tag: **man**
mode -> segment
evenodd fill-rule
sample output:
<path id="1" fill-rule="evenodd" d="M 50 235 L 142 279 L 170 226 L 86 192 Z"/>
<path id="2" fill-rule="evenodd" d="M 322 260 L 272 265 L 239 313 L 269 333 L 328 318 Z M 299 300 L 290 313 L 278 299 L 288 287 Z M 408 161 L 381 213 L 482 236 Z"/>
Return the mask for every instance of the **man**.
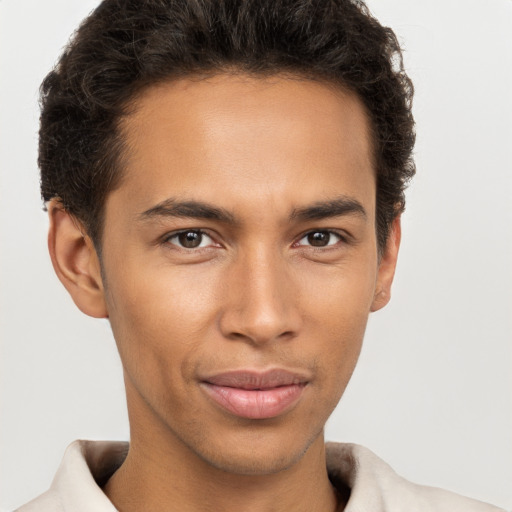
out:
<path id="1" fill-rule="evenodd" d="M 357 360 L 368 316 L 388 303 L 400 241 L 400 216 L 404 206 L 403 189 L 415 171 L 411 158 L 414 136 L 410 108 L 412 87 L 399 62 L 400 52 L 393 33 L 379 25 L 360 4 L 348 2 L 216 2 L 106 1 L 87 19 L 55 69 L 44 82 L 40 140 L 42 190 L 50 216 L 49 247 L 55 271 L 79 308 L 92 317 L 109 318 L 123 363 L 131 432 L 131 445 L 82 442 L 71 446 L 50 492 L 19 510 L 316 510 L 498 510 L 456 495 L 407 483 L 367 450 L 349 445 L 324 445 L 323 426 L 343 393 Z"/>

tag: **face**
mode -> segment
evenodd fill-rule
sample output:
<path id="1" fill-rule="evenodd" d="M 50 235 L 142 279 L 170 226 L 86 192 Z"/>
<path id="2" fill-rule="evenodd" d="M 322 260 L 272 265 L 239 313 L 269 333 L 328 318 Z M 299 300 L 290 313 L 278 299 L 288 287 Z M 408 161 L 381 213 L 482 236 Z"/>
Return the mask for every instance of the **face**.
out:
<path id="1" fill-rule="evenodd" d="M 214 467 L 245 474 L 264 474 L 291 466 L 322 434 L 324 424 L 342 395 L 358 358 L 369 312 L 387 302 L 378 298 L 390 285 L 396 252 L 385 252 L 379 260 L 375 232 L 375 182 L 367 117 L 359 99 L 323 83 L 280 77 L 266 79 L 221 75 L 203 80 L 181 80 L 147 89 L 122 127 L 128 148 L 123 183 L 107 198 L 102 251 L 103 282 L 106 307 L 124 366 L 133 443 L 152 437 L 177 445 Z"/>

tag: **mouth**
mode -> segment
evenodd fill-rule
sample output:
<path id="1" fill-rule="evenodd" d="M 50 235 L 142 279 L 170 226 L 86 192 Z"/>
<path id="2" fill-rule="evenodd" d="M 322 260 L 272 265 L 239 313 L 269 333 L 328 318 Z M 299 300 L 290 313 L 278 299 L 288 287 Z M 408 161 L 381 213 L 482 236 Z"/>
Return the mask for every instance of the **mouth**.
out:
<path id="1" fill-rule="evenodd" d="M 226 372 L 206 378 L 201 383 L 201 387 L 216 404 L 226 411 L 238 417 L 250 419 L 264 419 L 273 418 L 285 413 L 298 403 L 309 381 L 307 377 L 284 369 L 273 369 L 262 372 L 245 370 Z"/>

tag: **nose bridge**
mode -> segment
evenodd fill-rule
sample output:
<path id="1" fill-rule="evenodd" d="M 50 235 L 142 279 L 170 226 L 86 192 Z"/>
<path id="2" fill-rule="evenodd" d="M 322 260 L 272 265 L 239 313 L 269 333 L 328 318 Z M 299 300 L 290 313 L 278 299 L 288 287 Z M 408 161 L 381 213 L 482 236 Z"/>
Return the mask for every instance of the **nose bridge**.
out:
<path id="1" fill-rule="evenodd" d="M 229 337 L 244 338 L 255 343 L 263 343 L 295 335 L 299 327 L 299 318 L 291 276 L 284 257 L 274 247 L 270 247 L 263 244 L 258 244 L 241 253 L 233 265 L 227 285 L 227 292 L 229 296 L 221 321 L 221 327 L 225 335 Z"/>

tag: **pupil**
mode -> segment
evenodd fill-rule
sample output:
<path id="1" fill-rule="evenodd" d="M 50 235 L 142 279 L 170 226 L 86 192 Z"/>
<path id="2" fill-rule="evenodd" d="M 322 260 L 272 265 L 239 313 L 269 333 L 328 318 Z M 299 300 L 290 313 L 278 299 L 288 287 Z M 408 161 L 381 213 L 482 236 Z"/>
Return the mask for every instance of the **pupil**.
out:
<path id="1" fill-rule="evenodd" d="M 329 243 L 330 234 L 326 232 L 313 232 L 315 233 L 310 233 L 308 236 L 308 242 L 313 246 L 325 246 Z"/>
<path id="2" fill-rule="evenodd" d="M 202 236 L 199 232 L 190 231 L 179 234 L 179 241 L 182 246 L 186 248 L 193 248 L 197 247 L 201 244 Z"/>

